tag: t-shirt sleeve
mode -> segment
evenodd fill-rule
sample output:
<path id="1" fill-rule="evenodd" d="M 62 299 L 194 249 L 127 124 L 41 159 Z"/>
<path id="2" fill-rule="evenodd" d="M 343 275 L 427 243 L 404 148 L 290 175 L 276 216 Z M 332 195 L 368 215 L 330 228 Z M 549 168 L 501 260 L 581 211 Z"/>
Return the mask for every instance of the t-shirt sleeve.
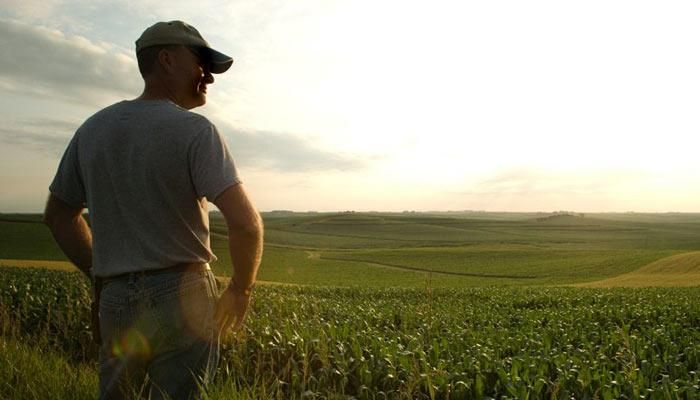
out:
<path id="1" fill-rule="evenodd" d="M 82 208 L 86 207 L 86 198 L 84 182 L 81 174 L 78 153 L 78 134 L 76 133 L 71 140 L 61 160 L 56 174 L 52 182 L 49 187 L 51 193 L 71 206 L 77 208 Z"/>
<path id="2" fill-rule="evenodd" d="M 223 137 L 213 124 L 209 124 L 193 141 L 189 153 L 189 161 L 193 184 L 197 196 L 206 197 L 209 201 L 213 201 L 226 189 L 233 185 L 241 183 L 233 158 Z"/>

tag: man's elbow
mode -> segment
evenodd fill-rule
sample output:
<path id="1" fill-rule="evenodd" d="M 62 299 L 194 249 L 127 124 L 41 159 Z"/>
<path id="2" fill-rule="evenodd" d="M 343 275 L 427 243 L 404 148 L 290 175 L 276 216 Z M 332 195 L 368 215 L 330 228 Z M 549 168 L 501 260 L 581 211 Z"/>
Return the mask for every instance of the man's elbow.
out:
<path id="1" fill-rule="evenodd" d="M 245 228 L 246 232 L 252 235 L 258 236 L 262 236 L 264 230 L 264 226 L 263 221 L 259 213 L 256 212 L 254 218 L 252 218 Z"/>
<path id="2" fill-rule="evenodd" d="M 264 229 L 263 221 L 259 213 L 255 212 L 252 216 L 244 221 L 237 223 L 228 225 L 229 232 L 242 235 L 254 237 L 262 237 Z"/>
<path id="3" fill-rule="evenodd" d="M 46 205 L 42 219 L 42 222 L 52 230 L 59 226 L 67 223 L 75 219 L 80 217 L 82 213 L 82 209 L 74 209 L 70 207 L 64 202 L 52 195 L 50 195 Z"/>
<path id="4" fill-rule="evenodd" d="M 53 213 L 44 213 L 43 218 L 43 223 L 50 229 L 48 230 L 54 231 L 60 227 L 60 226 L 65 225 L 68 220 L 63 216 L 59 214 Z"/>

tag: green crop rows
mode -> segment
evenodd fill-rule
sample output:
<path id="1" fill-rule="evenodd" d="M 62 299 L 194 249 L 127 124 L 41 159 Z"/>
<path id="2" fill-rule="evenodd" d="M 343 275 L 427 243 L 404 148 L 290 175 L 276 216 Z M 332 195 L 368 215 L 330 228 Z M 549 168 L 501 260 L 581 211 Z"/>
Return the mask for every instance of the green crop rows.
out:
<path id="1" fill-rule="evenodd" d="M 698 370 L 700 363 L 700 289 L 627 289 L 599 290 L 564 288 L 470 288 L 452 289 L 340 288 L 261 286 L 257 291 L 249 321 L 241 335 L 225 344 L 220 371 L 214 389 L 234 383 L 238 387 L 251 387 L 277 398 L 337 398 L 345 395 L 360 398 L 416 398 L 420 399 L 521 398 L 700 398 Z M 49 340 L 51 347 L 70 358 L 94 363 L 95 351 L 89 340 L 87 283 L 78 273 L 4 268 L 0 269 L 0 305 L 4 334 L 20 337 L 26 342 Z"/>

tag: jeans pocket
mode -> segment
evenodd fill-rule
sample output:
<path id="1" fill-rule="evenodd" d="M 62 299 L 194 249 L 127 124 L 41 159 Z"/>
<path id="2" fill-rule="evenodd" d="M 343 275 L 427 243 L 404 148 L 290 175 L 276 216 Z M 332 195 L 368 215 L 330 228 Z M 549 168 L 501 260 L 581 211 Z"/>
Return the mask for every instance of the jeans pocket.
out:
<path id="1" fill-rule="evenodd" d="M 211 340 L 214 325 L 213 321 L 216 299 L 212 292 L 210 280 L 206 277 L 197 274 L 196 278 L 184 278 L 176 291 L 170 293 L 158 302 L 160 306 L 156 313 L 167 344 L 174 347 L 187 346 L 198 340 Z"/>

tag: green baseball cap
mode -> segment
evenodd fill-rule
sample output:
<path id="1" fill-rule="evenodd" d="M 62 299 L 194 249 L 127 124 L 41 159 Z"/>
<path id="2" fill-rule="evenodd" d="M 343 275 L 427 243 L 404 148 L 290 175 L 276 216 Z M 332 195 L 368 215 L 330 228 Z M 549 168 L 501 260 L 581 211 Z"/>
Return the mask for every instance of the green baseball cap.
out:
<path id="1" fill-rule="evenodd" d="M 180 45 L 197 47 L 200 50 L 207 56 L 211 64 L 211 73 L 222 73 L 228 70 L 233 62 L 233 58 L 211 48 L 208 43 L 194 27 L 182 21 L 170 21 L 168 22 L 159 22 L 146 29 L 136 41 L 136 54 L 146 48 L 158 45 Z"/>

